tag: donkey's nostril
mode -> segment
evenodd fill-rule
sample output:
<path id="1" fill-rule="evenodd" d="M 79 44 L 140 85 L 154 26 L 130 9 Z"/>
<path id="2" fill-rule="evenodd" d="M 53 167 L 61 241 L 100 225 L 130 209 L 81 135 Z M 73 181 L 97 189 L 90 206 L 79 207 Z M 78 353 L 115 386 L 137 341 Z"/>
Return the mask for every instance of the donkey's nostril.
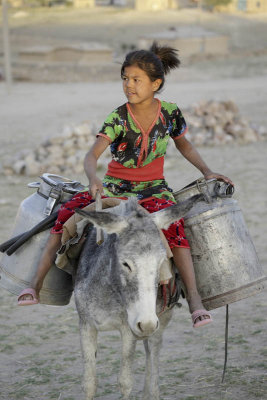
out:
<path id="1" fill-rule="evenodd" d="M 159 323 L 158 319 L 154 321 L 150 321 L 142 322 L 141 321 L 136 324 L 137 329 L 139 333 L 139 334 L 144 335 L 150 335 L 158 329 Z"/>

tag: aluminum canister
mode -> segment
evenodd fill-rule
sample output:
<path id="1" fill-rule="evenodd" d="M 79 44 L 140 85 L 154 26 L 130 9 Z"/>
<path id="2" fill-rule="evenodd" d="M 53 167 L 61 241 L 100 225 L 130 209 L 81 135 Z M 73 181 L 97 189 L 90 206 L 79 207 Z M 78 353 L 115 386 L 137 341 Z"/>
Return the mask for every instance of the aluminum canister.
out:
<path id="1" fill-rule="evenodd" d="M 205 307 L 209 310 L 231 303 L 256 294 L 263 289 L 266 279 L 251 238 L 245 223 L 242 212 L 236 200 L 232 199 L 233 187 L 215 179 L 207 181 L 201 179 L 173 194 L 177 202 L 185 200 L 196 194 L 203 193 L 206 200 L 195 204 L 185 217 L 185 232 L 190 245 L 198 289 Z"/>
<path id="2" fill-rule="evenodd" d="M 29 230 L 53 212 L 58 210 L 61 204 L 67 201 L 76 193 L 84 188 L 80 183 L 60 176 L 46 173 L 41 176 L 41 182 L 35 182 L 28 185 L 31 188 L 37 188 L 36 192 L 25 199 L 21 203 L 16 216 L 14 226 L 11 237 L 14 237 Z M 17 295 L 24 289 L 30 286 L 30 283 L 36 272 L 39 260 L 49 236 L 49 229 L 33 236 L 10 256 L 4 254 L 0 263 L 0 286 Z M 73 289 L 73 284 L 71 275 L 59 269 L 53 264 L 44 281 L 42 290 L 40 292 L 40 303 L 52 305 L 65 305 L 69 303 Z"/>

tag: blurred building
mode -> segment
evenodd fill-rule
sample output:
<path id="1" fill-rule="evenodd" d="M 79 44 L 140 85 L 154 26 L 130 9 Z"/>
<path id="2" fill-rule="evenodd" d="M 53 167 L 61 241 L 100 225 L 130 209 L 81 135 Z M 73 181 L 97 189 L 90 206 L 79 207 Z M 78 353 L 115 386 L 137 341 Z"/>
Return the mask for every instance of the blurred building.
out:
<path id="1" fill-rule="evenodd" d="M 148 11 L 169 9 L 188 8 L 197 7 L 199 2 L 205 8 L 205 0 L 9 0 L 10 5 L 14 8 L 19 8 L 25 6 L 50 6 L 60 4 L 70 4 L 72 3 L 75 8 L 90 8 L 101 5 L 104 6 L 118 6 L 134 8 L 141 11 Z M 258 13 L 263 13 L 267 12 L 267 0 L 232 0 L 230 4 L 226 6 L 217 6 L 215 10 L 233 12 L 238 11 Z"/>
<path id="2" fill-rule="evenodd" d="M 255 13 L 266 13 L 267 11 L 267 0 L 232 0 L 230 4 L 226 6 L 219 6 L 215 8 L 219 11 L 225 11 L 232 12 L 239 11 Z M 202 1 L 205 2 L 205 0 Z"/>
<path id="3" fill-rule="evenodd" d="M 178 0 L 135 0 L 135 9 L 138 10 L 144 11 L 155 10 L 160 10 L 169 9 L 174 8 L 172 9 L 178 8 Z"/>
<path id="4" fill-rule="evenodd" d="M 95 0 L 72 0 L 73 6 L 76 8 L 91 8 L 95 6 Z"/>

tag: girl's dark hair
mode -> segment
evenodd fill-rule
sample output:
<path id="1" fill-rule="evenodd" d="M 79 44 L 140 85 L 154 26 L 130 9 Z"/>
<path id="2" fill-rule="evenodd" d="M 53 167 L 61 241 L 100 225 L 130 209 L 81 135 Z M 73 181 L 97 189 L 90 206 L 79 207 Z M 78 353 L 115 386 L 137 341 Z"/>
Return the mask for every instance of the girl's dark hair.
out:
<path id="1" fill-rule="evenodd" d="M 121 68 L 121 76 L 123 76 L 125 68 L 129 66 L 136 65 L 146 73 L 152 82 L 158 79 L 162 79 L 162 82 L 157 92 L 163 88 L 165 80 L 165 75 L 169 73 L 171 69 L 178 68 L 180 64 L 180 60 L 178 58 L 177 50 L 168 46 L 161 46 L 154 42 L 149 50 L 141 50 L 133 51 L 127 54 L 124 62 Z"/>

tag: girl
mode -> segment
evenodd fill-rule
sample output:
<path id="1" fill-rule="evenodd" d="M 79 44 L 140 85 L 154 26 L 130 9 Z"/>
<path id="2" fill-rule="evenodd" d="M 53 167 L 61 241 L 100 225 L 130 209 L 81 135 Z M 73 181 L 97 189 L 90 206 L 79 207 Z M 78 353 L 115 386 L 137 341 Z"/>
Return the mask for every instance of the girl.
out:
<path id="1" fill-rule="evenodd" d="M 211 171 L 202 159 L 197 151 L 186 138 L 187 127 L 182 114 L 177 105 L 160 100 L 154 97 L 163 87 L 166 74 L 172 69 L 178 67 L 180 63 L 175 49 L 165 46 L 161 47 L 154 43 L 149 51 L 144 50 L 134 51 L 127 55 L 121 69 L 121 76 L 123 84 L 123 89 L 128 102 L 119 107 L 108 116 L 103 125 L 92 148 L 86 155 L 84 163 L 85 172 L 89 180 L 89 191 L 80 193 L 76 195 L 60 209 L 56 223 L 51 233 L 48 243 L 40 260 L 36 276 L 31 283 L 31 288 L 23 290 L 18 299 L 18 305 L 38 304 L 39 293 L 45 276 L 56 257 L 56 253 L 61 244 L 62 225 L 74 213 L 74 209 L 78 207 L 82 208 L 94 201 L 97 189 L 103 195 L 110 197 L 125 197 L 136 196 L 139 200 L 140 204 L 151 213 L 175 204 L 175 199 L 163 175 L 163 165 L 168 141 L 170 137 L 174 140 L 177 150 L 203 174 L 205 179 L 216 178 L 232 184 L 229 178 Z M 187 299 L 192 317 L 194 328 L 211 322 L 211 316 L 204 308 L 197 290 L 194 272 L 189 245 L 184 233 L 183 219 L 172 224 L 168 230 L 163 231 L 172 250 L 175 264 L 187 289 Z M 109 163 L 107 172 L 102 182 L 96 175 L 97 161 L 109 144 L 113 160 Z"/>

